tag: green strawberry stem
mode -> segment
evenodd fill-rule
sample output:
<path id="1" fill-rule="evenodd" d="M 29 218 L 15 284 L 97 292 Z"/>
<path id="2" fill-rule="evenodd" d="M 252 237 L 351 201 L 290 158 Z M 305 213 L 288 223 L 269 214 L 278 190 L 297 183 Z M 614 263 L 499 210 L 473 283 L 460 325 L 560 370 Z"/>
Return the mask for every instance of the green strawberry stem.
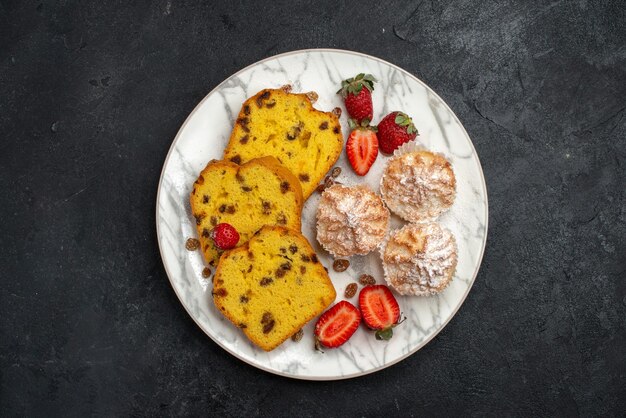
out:
<path id="1" fill-rule="evenodd" d="M 375 337 L 377 340 L 383 340 L 387 341 L 391 339 L 393 335 L 393 326 L 391 326 L 377 331 L 376 330 Z"/>
<path id="2" fill-rule="evenodd" d="M 356 76 L 342 81 L 341 87 L 337 92 L 337 94 L 341 94 L 344 98 L 349 94 L 358 95 L 361 91 L 364 85 L 370 92 L 374 92 L 374 83 L 378 81 L 375 77 L 370 74 L 361 73 Z"/>

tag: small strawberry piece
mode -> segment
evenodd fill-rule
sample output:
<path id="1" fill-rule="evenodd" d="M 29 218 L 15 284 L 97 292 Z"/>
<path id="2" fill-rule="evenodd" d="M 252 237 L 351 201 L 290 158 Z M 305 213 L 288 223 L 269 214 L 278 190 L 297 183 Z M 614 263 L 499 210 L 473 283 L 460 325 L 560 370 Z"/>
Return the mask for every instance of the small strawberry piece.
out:
<path id="1" fill-rule="evenodd" d="M 235 247 L 239 241 L 240 237 L 236 229 L 231 225 L 227 223 L 221 223 L 216 225 L 212 231 L 212 237 L 217 247 L 223 250 L 231 249 Z"/>
<path id="2" fill-rule="evenodd" d="M 381 340 L 389 340 L 393 335 L 393 328 L 400 323 L 400 311 L 399 306 L 395 298 L 387 286 L 381 285 L 368 285 L 362 289 L 359 295 L 359 306 L 364 321 L 369 328 L 376 331 L 376 339 Z"/>
<path id="3" fill-rule="evenodd" d="M 369 124 L 373 117 L 373 107 L 371 93 L 374 89 L 374 84 L 377 80 L 372 75 L 361 73 L 356 76 L 342 81 L 342 86 L 337 93 L 342 95 L 348 113 L 350 117 L 356 120 L 358 124 Z"/>
<path id="4" fill-rule="evenodd" d="M 321 315 L 316 324 L 314 332 L 316 340 L 316 346 L 318 342 L 328 348 L 333 348 L 338 347 L 345 343 L 356 331 L 361 321 L 361 315 L 358 309 L 353 305 L 346 301 L 341 301 Z"/>
<path id="5" fill-rule="evenodd" d="M 382 152 L 387 153 L 391 153 L 403 144 L 416 138 L 418 132 L 413 123 L 411 118 L 404 113 L 400 112 L 392 112 L 383 118 L 378 125 L 378 133 L 379 145 Z"/>
<path id="6" fill-rule="evenodd" d="M 376 133 L 370 128 L 358 127 L 351 132 L 346 144 L 346 154 L 349 161 L 356 174 L 362 176 L 366 175 L 378 156 L 378 141 Z"/>

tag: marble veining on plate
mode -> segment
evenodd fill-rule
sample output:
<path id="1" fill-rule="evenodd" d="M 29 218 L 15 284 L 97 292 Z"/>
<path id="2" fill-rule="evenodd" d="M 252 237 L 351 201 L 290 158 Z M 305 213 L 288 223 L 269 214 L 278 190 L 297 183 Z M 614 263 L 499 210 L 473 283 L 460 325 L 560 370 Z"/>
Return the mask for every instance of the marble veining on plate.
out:
<path id="1" fill-rule="evenodd" d="M 337 379 L 365 374 L 395 363 L 416 351 L 440 331 L 456 312 L 470 290 L 481 260 L 487 232 L 487 197 L 479 160 L 467 134 L 447 105 L 423 83 L 400 69 L 376 58 L 346 51 L 328 50 L 306 50 L 272 57 L 251 66 L 230 77 L 207 96 L 192 113 L 179 132 L 166 159 L 159 188 L 157 207 L 157 228 L 161 254 L 173 288 L 187 311 L 204 331 L 223 348 L 246 362 L 268 371 L 292 377 L 307 379 Z M 453 165 L 457 180 L 457 197 L 452 209 L 438 220 L 455 234 L 459 252 L 457 272 L 452 283 L 442 294 L 432 297 L 397 297 L 407 321 L 397 328 L 391 342 L 376 341 L 372 333 L 362 326 L 348 343 L 338 349 L 316 352 L 313 347 L 313 321 L 304 328 L 305 336 L 298 344 L 288 340 L 269 354 L 253 346 L 244 335 L 216 310 L 211 299 L 211 281 L 201 276 L 204 265 L 201 253 L 185 251 L 185 239 L 197 236 L 188 201 L 192 184 L 208 161 L 221 158 L 235 119 L 244 100 L 264 88 L 292 84 L 295 92 L 316 91 L 319 95 L 315 108 L 327 111 L 342 105 L 341 98 L 335 93 L 341 81 L 360 72 L 372 73 L 379 81 L 373 95 L 376 122 L 392 110 L 402 110 L 411 116 L 420 133 L 419 140 L 425 147 L 448 156 Z M 320 196 L 315 192 L 306 202 L 303 212 L 303 231 L 329 271 L 338 294 L 337 301 L 342 300 L 345 286 L 363 273 L 370 273 L 384 284 L 379 252 L 353 258 L 347 271 L 339 273 L 332 271 L 332 259 L 315 240 L 315 212 Z M 381 154 L 366 177 L 354 175 L 343 153 L 336 165 L 343 168 L 339 180 L 348 185 L 364 182 L 377 192 L 381 173 L 387 158 Z M 341 121 L 345 139 L 348 133 L 345 111 Z M 399 227 L 404 223 L 394 216 L 392 227 Z M 349 301 L 357 305 L 357 295 Z"/>

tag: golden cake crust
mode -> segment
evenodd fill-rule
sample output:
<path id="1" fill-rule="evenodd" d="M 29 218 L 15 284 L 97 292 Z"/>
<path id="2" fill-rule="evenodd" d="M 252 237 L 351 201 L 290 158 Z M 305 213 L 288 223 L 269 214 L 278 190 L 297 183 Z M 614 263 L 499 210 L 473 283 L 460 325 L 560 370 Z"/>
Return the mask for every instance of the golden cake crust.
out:
<path id="1" fill-rule="evenodd" d="M 229 223 L 238 231 L 240 238 L 238 245 L 243 245 L 259 229 L 265 225 L 283 225 L 300 231 L 303 199 L 299 181 L 273 157 L 264 157 L 251 160 L 241 166 L 229 161 L 210 161 L 194 183 L 190 198 L 191 212 L 195 219 L 202 251 L 207 262 L 214 267 L 223 251 L 216 247 L 211 236 L 212 229 L 219 223 Z"/>
<path id="2" fill-rule="evenodd" d="M 299 179 L 305 200 L 315 189 L 320 181 L 338 159 L 343 147 L 343 139 L 339 119 L 335 114 L 314 109 L 311 102 L 312 93 L 302 94 L 289 93 L 282 89 L 264 89 L 245 101 L 242 106 L 224 153 L 224 159 L 238 163 L 243 163 L 253 158 L 270 155 L 275 157 Z"/>
<path id="3" fill-rule="evenodd" d="M 442 155 L 423 150 L 402 153 L 391 158 L 388 162 L 381 179 L 380 193 L 390 210 L 409 222 L 422 222 L 435 220 L 442 213 L 450 208 L 454 202 L 456 191 L 456 179 L 450 162 Z"/>
<path id="4" fill-rule="evenodd" d="M 328 275 L 306 238 L 298 232 L 283 227 L 271 226 L 264 226 L 245 244 L 222 255 L 213 279 L 213 300 L 218 310 L 235 325 L 256 345 L 266 351 L 272 350 L 301 329 L 306 323 L 326 309 L 335 299 L 336 293 Z"/>
<path id="5" fill-rule="evenodd" d="M 365 185 L 359 185 L 351 187 L 336 184 L 323 191 L 316 214 L 317 222 L 317 239 L 324 248 L 335 256 L 365 255 L 373 250 L 383 241 L 388 228 L 390 215 L 381 198 Z"/>

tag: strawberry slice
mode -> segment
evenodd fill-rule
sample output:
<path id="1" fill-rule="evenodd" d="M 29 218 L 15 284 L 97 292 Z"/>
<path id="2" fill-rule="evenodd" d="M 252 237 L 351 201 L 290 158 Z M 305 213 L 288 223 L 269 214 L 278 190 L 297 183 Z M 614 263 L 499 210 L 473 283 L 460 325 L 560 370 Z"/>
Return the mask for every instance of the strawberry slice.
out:
<path id="1" fill-rule="evenodd" d="M 366 175 L 376 159 L 378 154 L 378 142 L 377 135 L 371 127 L 366 127 L 358 126 L 351 132 L 346 145 L 346 153 L 349 161 L 356 174 L 362 176 Z"/>
<path id="2" fill-rule="evenodd" d="M 361 320 L 361 315 L 358 309 L 353 305 L 346 301 L 341 301 L 321 315 L 316 324 L 314 332 L 316 340 L 316 347 L 318 342 L 328 348 L 333 348 L 338 347 L 345 343 L 354 333 L 357 329 Z"/>
<path id="3" fill-rule="evenodd" d="M 387 286 L 381 285 L 368 285 L 363 288 L 359 295 L 359 306 L 364 321 L 370 329 L 376 330 L 375 336 L 377 340 L 389 340 L 393 335 L 393 328 L 400 323 L 400 309 L 397 301 Z"/>

